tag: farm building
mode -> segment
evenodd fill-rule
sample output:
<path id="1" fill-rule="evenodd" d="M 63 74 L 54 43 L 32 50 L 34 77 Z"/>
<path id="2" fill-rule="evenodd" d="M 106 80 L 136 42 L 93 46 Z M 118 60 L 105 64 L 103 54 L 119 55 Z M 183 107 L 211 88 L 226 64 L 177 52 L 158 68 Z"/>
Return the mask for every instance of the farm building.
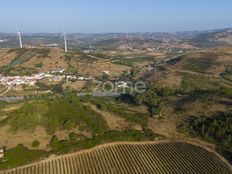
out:
<path id="1" fill-rule="evenodd" d="M 4 158 L 5 148 L 6 147 L 0 147 L 0 159 L 3 158 Z"/>

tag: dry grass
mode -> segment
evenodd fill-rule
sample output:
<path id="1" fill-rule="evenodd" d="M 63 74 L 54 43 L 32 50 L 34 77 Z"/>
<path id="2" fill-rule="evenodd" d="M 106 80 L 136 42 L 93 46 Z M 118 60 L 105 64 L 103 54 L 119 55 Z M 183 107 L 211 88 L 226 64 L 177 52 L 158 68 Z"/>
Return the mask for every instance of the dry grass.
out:
<path id="1" fill-rule="evenodd" d="M 114 76 L 118 76 L 124 73 L 123 72 L 123 71 L 131 69 L 129 67 L 125 66 L 112 64 L 108 61 L 104 60 L 99 60 L 93 63 L 88 63 L 84 62 L 79 63 L 78 69 L 79 67 L 79 73 L 83 75 L 95 77 L 99 77 L 99 76 L 103 75 L 103 71 L 108 71 Z"/>
<path id="2" fill-rule="evenodd" d="M 67 89 L 76 91 L 80 91 L 85 87 L 86 83 L 85 81 L 80 81 L 76 82 L 67 82 L 63 85 L 64 89 Z"/>
<path id="3" fill-rule="evenodd" d="M 162 119 L 149 118 L 148 123 L 148 128 L 152 130 L 152 131 L 156 133 L 172 139 L 176 139 L 175 138 L 179 139 L 184 136 L 176 130 L 176 126 L 178 122 L 178 118 L 177 120 L 172 114 L 172 116 L 166 117 Z"/>
<path id="4" fill-rule="evenodd" d="M 59 68 L 63 68 L 66 69 L 68 68 L 68 64 L 64 59 L 64 51 L 61 49 L 52 49 L 49 54 L 49 57 L 44 59 L 42 62 L 43 63 L 43 67 L 42 67 L 41 71 L 45 72 Z"/>
<path id="5" fill-rule="evenodd" d="M 9 149 L 14 148 L 19 144 L 23 144 L 24 145 L 30 149 L 32 149 L 32 142 L 35 141 L 39 141 L 40 143 L 39 149 L 46 149 L 48 144 L 49 144 L 52 137 L 46 133 L 45 129 L 41 127 L 37 127 L 35 131 L 33 132 L 24 131 L 20 131 L 16 132 L 17 133 L 11 131 L 10 126 L 2 126 L 4 127 L 0 127 L 0 137 L 1 141 L 0 142 L 0 146 L 5 146 Z"/>
<path id="6" fill-rule="evenodd" d="M 16 54 L 15 52 L 9 53 L 8 54 L 8 50 L 1 50 L 0 53 L 0 67 L 5 66 L 6 66 L 15 58 Z"/>
<path id="7" fill-rule="evenodd" d="M 5 107 L 2 109 L 0 110 L 3 112 L 11 112 L 20 108 L 23 104 L 21 103 L 17 104 L 10 104 Z"/>
<path id="8" fill-rule="evenodd" d="M 104 119 L 105 119 L 110 130 L 119 130 L 119 131 L 131 129 L 136 130 L 142 130 L 141 126 L 136 124 L 132 124 L 127 121 L 126 120 L 126 119 L 119 117 L 110 112 L 104 111 L 102 111 L 96 108 L 96 106 L 92 105 L 90 105 L 91 109 L 96 112 L 102 115 Z"/>
<path id="9" fill-rule="evenodd" d="M 34 56 L 28 61 L 23 63 L 22 66 L 28 68 L 35 68 L 35 65 L 41 63 L 39 62 L 43 62 L 44 58 L 39 58 L 38 56 Z"/>

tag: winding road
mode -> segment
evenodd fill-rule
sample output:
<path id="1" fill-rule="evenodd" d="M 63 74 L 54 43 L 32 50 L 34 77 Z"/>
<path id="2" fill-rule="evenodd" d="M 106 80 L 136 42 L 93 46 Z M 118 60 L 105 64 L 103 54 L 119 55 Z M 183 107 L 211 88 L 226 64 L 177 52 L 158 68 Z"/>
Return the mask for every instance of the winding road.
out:
<path id="1" fill-rule="evenodd" d="M 8 92 L 11 88 L 10 85 L 6 90 L 5 92 L 4 90 L 4 92 L 0 94 L 0 96 L 2 96 Z"/>

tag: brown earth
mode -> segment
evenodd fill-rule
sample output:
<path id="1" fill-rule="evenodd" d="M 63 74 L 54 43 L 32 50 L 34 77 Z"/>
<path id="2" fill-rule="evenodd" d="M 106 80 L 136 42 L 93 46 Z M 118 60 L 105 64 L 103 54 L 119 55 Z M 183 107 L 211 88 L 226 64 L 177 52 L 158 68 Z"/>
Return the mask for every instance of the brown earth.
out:
<path id="1" fill-rule="evenodd" d="M 102 111 L 96 108 L 96 106 L 92 105 L 89 104 L 89 105 L 93 111 L 97 112 L 97 113 L 101 114 L 107 123 L 107 127 L 108 126 L 110 130 L 120 130 L 118 131 L 131 129 L 136 130 L 142 130 L 142 127 L 141 126 L 136 124 L 132 124 L 127 121 L 126 120 L 126 119 L 119 117 L 110 112 Z"/>

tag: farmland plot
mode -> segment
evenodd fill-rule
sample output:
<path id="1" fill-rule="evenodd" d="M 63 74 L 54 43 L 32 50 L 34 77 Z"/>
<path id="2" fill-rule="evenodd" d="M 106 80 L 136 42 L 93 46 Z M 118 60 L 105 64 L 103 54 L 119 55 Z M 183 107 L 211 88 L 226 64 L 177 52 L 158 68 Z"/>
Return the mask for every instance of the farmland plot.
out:
<path id="1" fill-rule="evenodd" d="M 228 164 L 216 154 L 208 151 L 204 148 L 196 145 L 182 142 L 162 142 L 158 143 L 118 143 L 100 146 L 93 149 L 85 151 L 50 159 L 34 164 L 12 170 L 0 172 L 0 174 L 109 174 L 113 173 L 118 174 L 150 174 L 184 173 L 219 174 L 232 174 L 231 166 Z"/>

